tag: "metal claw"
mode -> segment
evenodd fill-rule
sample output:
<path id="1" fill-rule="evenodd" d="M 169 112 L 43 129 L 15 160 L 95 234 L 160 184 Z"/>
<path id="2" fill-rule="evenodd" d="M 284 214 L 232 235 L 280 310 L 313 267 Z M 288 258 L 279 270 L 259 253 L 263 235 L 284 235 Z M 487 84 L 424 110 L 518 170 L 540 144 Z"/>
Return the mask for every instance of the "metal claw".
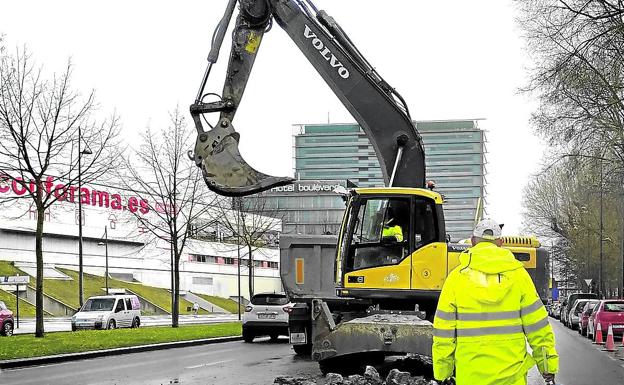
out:
<path id="1" fill-rule="evenodd" d="M 287 177 L 275 177 L 260 172 L 251 167 L 243 158 L 238 150 L 239 134 L 233 128 L 227 119 L 222 119 L 215 128 L 198 136 L 195 147 L 193 160 L 202 170 L 205 181 L 210 189 L 221 195 L 234 197 L 255 194 L 276 187 L 292 183 L 295 179 Z"/>

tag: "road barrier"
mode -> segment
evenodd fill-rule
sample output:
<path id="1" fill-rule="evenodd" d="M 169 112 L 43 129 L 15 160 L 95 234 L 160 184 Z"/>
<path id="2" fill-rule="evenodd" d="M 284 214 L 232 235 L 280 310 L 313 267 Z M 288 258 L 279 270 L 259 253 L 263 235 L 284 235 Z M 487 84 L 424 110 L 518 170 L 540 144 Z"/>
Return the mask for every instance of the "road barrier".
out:
<path id="1" fill-rule="evenodd" d="M 595 331 L 596 334 L 594 344 L 598 344 L 600 345 L 604 344 L 603 339 L 601 325 L 600 321 L 599 323 L 598 321 L 597 328 Z"/>
<path id="2" fill-rule="evenodd" d="M 609 324 L 606 342 L 606 345 L 604 349 L 602 349 L 603 351 L 612 352 L 616 351 L 613 332 L 613 329 L 611 324 Z"/>

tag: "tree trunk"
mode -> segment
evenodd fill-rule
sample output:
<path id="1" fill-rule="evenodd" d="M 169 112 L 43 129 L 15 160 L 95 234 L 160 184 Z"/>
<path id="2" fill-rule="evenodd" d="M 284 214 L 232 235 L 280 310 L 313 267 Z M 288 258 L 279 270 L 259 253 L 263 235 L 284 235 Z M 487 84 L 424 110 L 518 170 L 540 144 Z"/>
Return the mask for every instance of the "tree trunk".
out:
<path id="1" fill-rule="evenodd" d="M 249 274 L 248 272 L 249 283 L 248 281 L 249 287 L 249 292 L 250 300 L 254 293 L 254 266 L 252 253 L 252 249 L 251 245 L 248 244 L 248 266 Z"/>
<path id="2" fill-rule="evenodd" d="M 178 249 L 177 238 L 173 238 L 175 239 L 174 248 L 174 264 L 173 268 L 174 274 L 174 297 L 172 313 L 172 327 L 177 328 L 179 325 L 179 268 L 180 252 Z"/>
<path id="3" fill-rule="evenodd" d="M 44 285 L 43 260 L 43 231 L 45 208 L 42 203 L 42 190 L 40 187 L 37 192 L 36 199 L 37 214 L 36 233 L 35 251 L 36 257 L 36 320 L 35 337 L 44 337 L 44 323 L 43 294 Z"/>

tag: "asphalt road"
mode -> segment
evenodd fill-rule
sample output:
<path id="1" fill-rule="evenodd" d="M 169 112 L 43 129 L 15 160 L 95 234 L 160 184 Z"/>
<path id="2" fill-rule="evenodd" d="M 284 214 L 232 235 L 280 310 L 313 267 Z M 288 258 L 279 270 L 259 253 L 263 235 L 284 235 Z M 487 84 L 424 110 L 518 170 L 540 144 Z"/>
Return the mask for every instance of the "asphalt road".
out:
<path id="1" fill-rule="evenodd" d="M 274 343 L 266 339 L 256 339 L 255 343 L 234 342 L 123 355 L 35 367 L 0 371 L 0 385 L 56 384 L 131 384 L 200 384 L 255 385 L 272 384 L 276 376 L 301 376 L 310 377 L 319 380 L 321 376 L 316 363 L 309 360 L 296 357 L 286 338 Z M 624 348 L 620 347 L 617 354 L 604 352 L 585 338 L 561 325 L 558 321 L 550 319 L 556 334 L 561 370 L 558 376 L 558 385 L 615 385 L 624 383 L 624 362 L 618 358 L 624 356 Z M 529 385 L 544 385 L 543 380 L 534 369 L 529 375 Z"/>
<path id="2" fill-rule="evenodd" d="M 298 359 L 294 354 L 286 338 L 274 343 L 267 338 L 257 340 L 252 344 L 247 344 L 241 341 L 226 343 L 131 354 L 20 369 L 4 370 L 0 373 L 0 385 L 63 384 L 82 384 L 86 385 L 101 384 L 203 384 L 236 384 L 253 385 L 272 384 L 275 377 L 282 375 L 299 376 L 320 376 L 317 363 L 311 361 Z"/>
<path id="3" fill-rule="evenodd" d="M 619 359 L 624 356 L 624 349 L 621 345 L 621 340 L 616 338 L 616 344 L 619 352 L 615 353 L 603 352 L 601 346 L 593 345 L 590 340 L 567 328 L 551 317 L 550 322 L 555 332 L 557 349 L 560 359 L 560 372 L 557 378 L 557 384 L 568 385 L 615 385 L 624 384 L 624 361 Z M 529 385 L 538 385 L 544 382 L 529 381 Z"/>

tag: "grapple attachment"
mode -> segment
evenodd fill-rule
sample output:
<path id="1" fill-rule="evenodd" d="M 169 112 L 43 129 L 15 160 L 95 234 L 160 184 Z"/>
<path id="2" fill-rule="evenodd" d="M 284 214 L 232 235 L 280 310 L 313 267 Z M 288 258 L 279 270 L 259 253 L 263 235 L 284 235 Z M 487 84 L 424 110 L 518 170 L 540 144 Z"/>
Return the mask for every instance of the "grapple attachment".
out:
<path id="1" fill-rule="evenodd" d="M 235 131 L 228 119 L 221 119 L 218 125 L 208 132 L 202 132 L 198 134 L 194 152 L 189 155 L 202 170 L 204 178 L 209 188 L 220 195 L 236 197 L 250 195 L 275 187 L 292 183 L 295 179 L 287 177 L 277 177 L 264 174 L 251 167 L 242 157 L 238 147 L 240 135 Z"/>

